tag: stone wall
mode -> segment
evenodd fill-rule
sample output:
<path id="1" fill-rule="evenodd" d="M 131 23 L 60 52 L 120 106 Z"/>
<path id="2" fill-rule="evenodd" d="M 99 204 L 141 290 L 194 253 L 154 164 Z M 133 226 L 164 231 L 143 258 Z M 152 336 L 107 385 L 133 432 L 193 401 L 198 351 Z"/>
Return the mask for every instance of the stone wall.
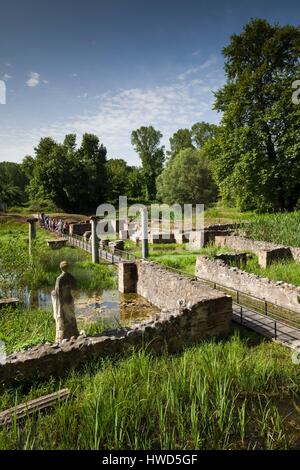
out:
<path id="1" fill-rule="evenodd" d="M 234 223 L 232 224 L 213 224 L 205 226 L 203 231 L 191 231 L 189 234 L 189 244 L 191 249 L 198 249 L 209 244 L 210 243 L 214 243 L 217 236 L 226 236 L 231 234 L 241 225 Z"/>
<path id="2" fill-rule="evenodd" d="M 72 235 L 76 235 L 83 236 L 83 234 L 87 231 L 91 231 L 91 223 L 89 222 L 80 222 L 78 223 L 71 223 L 69 227 L 69 233 L 72 237 Z"/>
<path id="3" fill-rule="evenodd" d="M 175 272 L 170 271 L 156 263 L 145 261 L 139 261 L 134 264 L 136 264 L 137 274 L 136 293 L 143 297 L 160 309 L 176 309 L 180 306 L 192 306 L 205 301 L 214 301 L 220 299 L 224 301 L 224 305 L 229 305 L 227 297 L 211 288 L 204 286 L 198 282 Z"/>
<path id="4" fill-rule="evenodd" d="M 80 367 L 84 362 L 118 354 L 123 354 L 133 349 L 144 347 L 155 353 L 180 351 L 185 347 L 196 343 L 205 338 L 226 336 L 229 332 L 232 313 L 232 301 L 231 297 L 216 291 L 197 282 L 168 271 L 156 264 L 143 261 L 136 262 L 125 262 L 119 264 L 119 272 L 120 290 L 124 292 L 137 292 L 159 308 L 161 312 L 148 320 L 141 323 L 132 328 L 122 328 L 114 330 L 108 330 L 100 336 L 72 338 L 59 344 L 45 344 L 8 356 L 6 362 L 0 365 L 0 383 L 5 384 L 17 383 L 23 380 L 32 380 L 36 378 L 62 377 L 68 370 Z"/>
<path id="5" fill-rule="evenodd" d="M 163 311 L 151 319 L 133 327 L 107 331 L 102 336 L 87 337 L 81 336 L 68 341 L 64 340 L 60 345 L 54 344 L 41 345 L 9 356 L 4 364 L 0 364 L 0 384 L 16 384 L 23 380 L 31 380 L 38 378 L 61 377 L 69 370 L 81 366 L 84 362 L 124 353 L 133 349 L 144 347 L 157 354 L 164 351 L 173 352 L 180 351 L 185 347 L 196 343 L 201 339 L 216 336 L 225 336 L 229 330 L 232 309 L 231 298 L 222 294 L 209 295 L 208 290 L 204 289 L 207 295 L 202 295 L 202 299 L 197 303 L 191 303 L 189 307 L 182 307 L 169 311 Z"/>
<path id="6" fill-rule="evenodd" d="M 300 262 L 300 248 L 293 248 L 262 241 L 258 241 L 243 237 L 235 236 L 215 236 L 215 242 L 216 246 L 222 247 L 226 246 L 238 251 L 249 251 L 255 253 L 258 257 L 260 266 L 264 268 L 266 267 L 275 261 L 293 259 L 298 262 Z"/>
<path id="7" fill-rule="evenodd" d="M 210 259 L 204 256 L 198 256 L 196 263 L 196 275 L 203 279 L 220 284 L 230 289 L 235 289 L 248 294 L 265 300 L 269 302 L 291 310 L 300 314 L 300 306 L 299 302 L 300 288 L 283 282 L 274 282 L 264 278 L 246 272 L 234 267 L 230 267 L 223 261 Z"/>

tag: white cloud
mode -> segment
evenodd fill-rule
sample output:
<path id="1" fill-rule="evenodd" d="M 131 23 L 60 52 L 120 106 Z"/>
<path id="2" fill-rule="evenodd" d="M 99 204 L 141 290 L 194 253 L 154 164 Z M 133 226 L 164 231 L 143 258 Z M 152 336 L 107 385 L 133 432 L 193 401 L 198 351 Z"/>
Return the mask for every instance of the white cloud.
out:
<path id="1" fill-rule="evenodd" d="M 219 118 L 218 114 L 211 110 L 214 97 L 212 92 L 224 84 L 224 72 L 217 67 L 208 68 L 208 61 L 203 63 L 197 74 L 187 74 L 185 81 L 176 78 L 168 83 L 150 87 L 139 87 L 106 91 L 93 97 L 86 93 L 81 94 L 80 98 L 87 98 L 78 101 L 78 106 L 82 111 L 76 115 L 67 117 L 52 123 L 45 123 L 44 127 L 17 130 L 13 128 L 10 133 L 2 128 L 4 142 L 1 138 L 1 128 L 0 131 L 0 156 L 6 152 L 1 150 L 10 147 L 9 155 L 13 156 L 13 146 L 17 147 L 19 158 L 28 152 L 31 145 L 31 153 L 41 137 L 49 135 L 56 139 L 61 141 L 66 133 L 76 132 L 79 142 L 83 132 L 89 132 L 97 134 L 108 150 L 109 157 L 115 157 L 119 156 L 127 159 L 132 164 L 139 163 L 131 144 L 130 139 L 132 130 L 144 126 L 152 125 L 163 133 L 163 144 L 168 146 L 168 141 L 173 132 L 183 127 L 188 127 L 200 120 L 205 120 L 211 122 L 218 122 Z"/>
<path id="2" fill-rule="evenodd" d="M 43 84 L 49 84 L 49 81 L 47 80 L 42 80 Z"/>
<path id="3" fill-rule="evenodd" d="M 27 86 L 30 87 L 36 87 L 40 82 L 40 74 L 36 72 L 30 72 L 29 74 L 29 78 L 26 82 Z"/>
<path id="4" fill-rule="evenodd" d="M 169 84 L 147 88 L 120 89 L 114 92 L 110 91 L 94 97 L 94 103 L 89 101 L 89 110 L 66 121 L 51 126 L 46 133 L 60 139 L 68 132 L 76 132 L 79 136 L 86 132 L 91 132 L 97 134 L 107 147 L 111 157 L 119 155 L 126 156 L 133 154 L 130 138 L 131 131 L 143 125 L 152 125 L 163 133 L 164 137 L 163 144 L 168 145 L 168 139 L 178 128 L 187 127 L 200 120 L 218 121 L 217 113 L 210 111 L 214 100 L 213 92 L 221 86 L 224 80 L 223 73 L 219 71 L 209 78 L 202 72 L 202 77 L 180 81 L 175 81 Z M 83 94 L 81 98 L 87 95 Z"/>
<path id="5" fill-rule="evenodd" d="M 210 58 L 203 63 L 197 66 L 190 68 L 183 72 L 184 73 L 179 74 L 177 78 L 180 80 L 184 80 L 188 78 L 190 75 L 195 74 L 202 70 L 206 69 L 216 64 L 217 60 L 215 56 L 211 56 Z"/>
<path id="6" fill-rule="evenodd" d="M 6 73 L 3 75 L 3 80 L 7 81 L 8 80 L 12 78 L 12 76 Z"/>
<path id="7" fill-rule="evenodd" d="M 193 56 L 195 56 L 199 55 L 202 51 L 201 49 L 198 49 L 193 52 L 192 53 Z"/>

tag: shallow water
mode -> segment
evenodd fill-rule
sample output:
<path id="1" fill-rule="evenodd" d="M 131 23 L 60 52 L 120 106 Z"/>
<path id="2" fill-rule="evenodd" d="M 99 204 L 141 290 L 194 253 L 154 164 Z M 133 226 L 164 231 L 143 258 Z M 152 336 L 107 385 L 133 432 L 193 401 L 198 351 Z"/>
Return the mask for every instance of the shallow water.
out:
<path id="1" fill-rule="evenodd" d="M 158 313 L 158 309 L 152 305 L 143 298 L 135 294 L 121 294 L 117 289 L 105 289 L 92 293 L 88 293 L 81 290 L 77 290 L 73 292 L 75 304 L 75 314 L 77 319 L 89 323 L 103 321 L 104 325 L 115 326 L 127 325 L 128 326 L 150 317 Z M 35 292 L 25 292 L 24 295 L 25 304 L 29 307 L 37 307 L 41 309 L 52 309 L 51 293 L 51 289 L 40 289 Z"/>

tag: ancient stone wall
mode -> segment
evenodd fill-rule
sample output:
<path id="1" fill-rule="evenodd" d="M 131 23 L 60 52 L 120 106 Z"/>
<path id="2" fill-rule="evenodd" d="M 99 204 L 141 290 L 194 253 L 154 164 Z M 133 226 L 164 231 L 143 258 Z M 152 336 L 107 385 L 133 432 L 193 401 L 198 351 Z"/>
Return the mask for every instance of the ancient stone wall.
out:
<path id="1" fill-rule="evenodd" d="M 254 253 L 258 256 L 259 260 L 259 265 L 264 268 L 266 267 L 275 261 L 293 259 L 298 262 L 300 262 L 300 248 L 293 248 L 262 241 L 258 241 L 243 237 L 235 236 L 215 236 L 215 244 L 220 247 L 226 246 L 238 251 L 249 251 Z"/>
<path id="2" fill-rule="evenodd" d="M 269 302 L 291 310 L 300 313 L 300 306 L 299 302 L 300 288 L 283 282 L 276 282 L 246 272 L 234 267 L 230 267 L 223 261 L 210 259 L 204 256 L 198 256 L 196 263 L 196 275 L 203 279 L 220 284 L 230 289 L 235 289 L 248 294 L 265 300 Z"/>
<path id="3" fill-rule="evenodd" d="M 78 367 L 85 362 L 117 354 L 122 354 L 131 349 L 145 347 L 150 351 L 159 353 L 165 350 L 169 352 L 179 351 L 185 347 L 196 343 L 205 338 L 226 336 L 229 332 L 232 313 L 232 301 L 231 297 L 189 279 L 168 271 L 153 263 L 141 261 L 136 263 L 128 262 L 120 263 L 119 267 L 120 290 L 127 292 L 137 292 L 159 308 L 161 312 L 150 319 L 139 324 L 132 328 L 123 328 L 107 331 L 102 336 L 72 338 L 59 344 L 48 344 L 35 347 L 9 356 L 4 364 L 0 364 L 0 383 L 13 383 L 24 379 L 31 380 L 36 377 L 45 378 L 52 376 L 58 377 L 64 375 L 67 370 Z"/>
<path id="4" fill-rule="evenodd" d="M 146 347 L 148 351 L 159 353 L 165 351 L 171 352 L 180 351 L 185 347 L 196 343 L 203 338 L 207 338 L 215 336 L 225 336 L 229 331 L 232 309 L 231 298 L 215 292 L 213 296 L 202 296 L 202 300 L 197 303 L 192 303 L 189 308 L 184 307 L 170 311 L 163 311 L 154 318 L 137 325 L 133 328 L 112 330 L 106 332 L 100 336 L 89 337 L 79 336 L 68 341 L 64 340 L 61 344 L 50 344 L 38 346 L 9 356 L 4 364 L 0 364 L 0 383 L 8 384 L 17 383 L 21 380 L 31 380 L 37 378 L 47 378 L 51 376 L 59 377 L 64 375 L 68 370 L 78 367 L 87 361 L 96 360 L 100 358 L 124 353 L 135 348 Z"/>
<path id="5" fill-rule="evenodd" d="M 91 231 L 91 223 L 89 222 L 80 222 L 78 223 L 71 223 L 69 227 L 69 233 L 72 237 L 72 235 L 76 235 L 83 236 L 83 234 L 87 231 Z"/>

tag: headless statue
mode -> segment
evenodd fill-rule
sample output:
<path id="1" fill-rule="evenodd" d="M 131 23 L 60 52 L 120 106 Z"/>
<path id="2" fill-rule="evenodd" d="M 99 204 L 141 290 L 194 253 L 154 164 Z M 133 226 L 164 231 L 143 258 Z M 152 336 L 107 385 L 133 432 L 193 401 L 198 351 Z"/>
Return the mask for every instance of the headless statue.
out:
<path id="1" fill-rule="evenodd" d="M 56 280 L 55 289 L 51 292 L 53 309 L 53 314 L 56 324 L 56 342 L 60 342 L 64 339 L 69 339 L 73 336 L 79 336 L 75 315 L 74 301 L 71 290 L 75 288 L 76 284 L 75 278 L 71 274 L 67 272 L 68 266 L 68 262 L 63 260 L 60 264 L 60 268 L 62 273 Z"/>

